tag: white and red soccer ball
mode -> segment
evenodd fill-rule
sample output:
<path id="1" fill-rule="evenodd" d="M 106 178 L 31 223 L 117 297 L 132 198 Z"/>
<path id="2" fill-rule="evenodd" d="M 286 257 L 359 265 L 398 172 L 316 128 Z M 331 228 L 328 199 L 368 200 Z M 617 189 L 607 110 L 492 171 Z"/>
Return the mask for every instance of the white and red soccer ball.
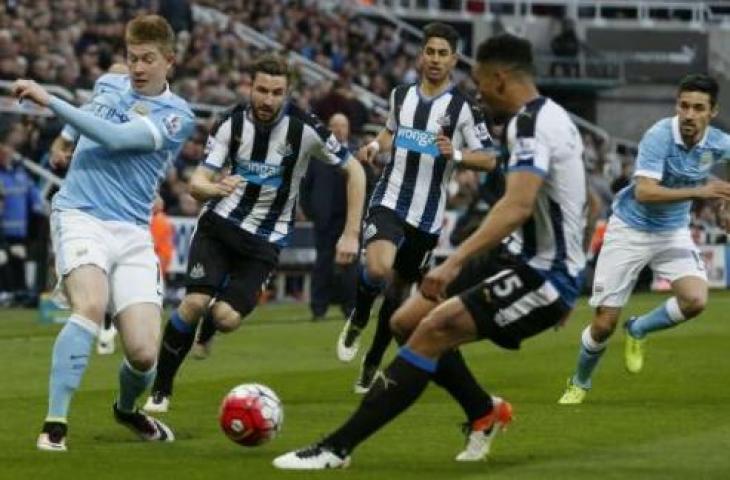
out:
<path id="1" fill-rule="evenodd" d="M 250 383 L 237 386 L 230 391 L 224 398 L 220 408 L 219 417 L 220 426 L 228 437 L 235 442 L 244 446 L 256 446 L 267 442 L 274 438 L 280 430 L 283 422 L 283 408 L 280 399 L 269 387 L 260 384 Z"/>

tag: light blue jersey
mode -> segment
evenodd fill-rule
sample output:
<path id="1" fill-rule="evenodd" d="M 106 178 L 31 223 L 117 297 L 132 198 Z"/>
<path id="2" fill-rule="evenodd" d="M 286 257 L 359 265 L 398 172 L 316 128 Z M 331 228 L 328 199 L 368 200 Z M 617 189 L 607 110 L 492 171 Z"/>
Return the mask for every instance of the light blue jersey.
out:
<path id="1" fill-rule="evenodd" d="M 77 209 L 103 220 L 123 221 L 144 225 L 149 223 L 152 205 L 157 187 L 168 165 L 177 155 L 194 127 L 194 117 L 186 102 L 166 89 L 160 96 L 149 97 L 136 93 L 131 87 L 128 74 L 105 74 L 96 82 L 93 99 L 82 109 L 105 121 L 120 124 L 141 120 L 154 137 L 154 148 L 116 148 L 106 147 L 82 133 L 76 146 L 70 168 L 63 185 L 53 200 L 53 209 Z M 78 128 L 65 128 L 63 133 L 66 138 L 76 137 Z"/>
<path id="2" fill-rule="evenodd" d="M 713 127 L 708 127 L 704 136 L 698 144 L 689 149 L 683 143 L 679 129 L 679 121 L 676 117 L 662 119 L 649 129 L 640 142 L 634 177 L 640 176 L 659 180 L 661 185 L 668 188 L 684 188 L 700 186 L 706 182 L 713 164 L 726 156 L 730 148 L 730 136 L 724 132 Z M 691 200 L 659 203 L 640 203 L 635 198 L 635 181 L 617 194 L 613 204 L 614 214 L 631 227 L 638 230 L 652 232 L 669 231 L 689 226 Z"/>

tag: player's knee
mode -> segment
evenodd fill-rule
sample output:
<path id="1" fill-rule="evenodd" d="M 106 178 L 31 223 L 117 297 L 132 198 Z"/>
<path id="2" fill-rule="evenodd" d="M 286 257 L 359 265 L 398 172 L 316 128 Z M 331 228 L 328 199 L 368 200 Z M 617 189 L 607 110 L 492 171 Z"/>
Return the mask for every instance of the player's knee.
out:
<path id="1" fill-rule="evenodd" d="M 216 328 L 220 331 L 224 333 L 232 332 L 240 326 L 242 318 L 240 313 L 232 309 L 229 309 L 224 312 L 215 312 L 214 317 Z"/>
<path id="2" fill-rule="evenodd" d="M 591 337 L 597 342 L 605 342 L 614 332 L 618 322 L 618 315 L 614 315 L 613 312 L 601 311 L 600 308 L 591 325 Z"/>
<path id="3" fill-rule="evenodd" d="M 199 319 L 205 312 L 210 301 L 210 296 L 194 293 L 186 295 L 178 308 L 178 311 L 180 315 L 187 319 Z"/>
<path id="4" fill-rule="evenodd" d="M 383 263 L 375 261 L 377 262 L 368 262 L 366 269 L 367 274 L 369 279 L 374 282 L 382 283 L 387 281 L 389 277 L 391 272 L 391 267 Z"/>
<path id="5" fill-rule="evenodd" d="M 678 302 L 682 313 L 687 319 L 695 317 L 702 313 L 706 306 L 707 300 L 707 292 L 695 292 L 690 294 L 686 294 L 678 298 Z"/>
<path id="6" fill-rule="evenodd" d="M 408 314 L 402 309 L 398 309 L 391 317 L 390 322 L 390 328 L 393 335 L 397 342 L 401 345 L 408 338 L 414 327 Z"/>
<path id="7" fill-rule="evenodd" d="M 82 316 L 99 324 L 103 321 L 106 311 L 107 306 L 105 301 L 93 298 L 89 298 L 76 302 L 73 306 L 74 312 L 79 314 Z"/>
<path id="8" fill-rule="evenodd" d="M 138 371 L 143 372 L 149 371 L 155 365 L 157 358 L 157 350 L 152 344 L 130 348 L 129 347 L 126 354 L 127 360 L 132 367 L 133 368 Z"/>

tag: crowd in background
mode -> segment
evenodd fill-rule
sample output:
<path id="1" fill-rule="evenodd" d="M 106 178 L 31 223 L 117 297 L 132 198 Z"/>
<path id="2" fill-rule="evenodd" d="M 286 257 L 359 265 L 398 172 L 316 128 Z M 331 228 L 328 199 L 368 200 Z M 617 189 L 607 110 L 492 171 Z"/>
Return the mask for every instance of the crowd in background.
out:
<path id="1" fill-rule="evenodd" d="M 228 106 L 249 97 L 252 79 L 246 68 L 259 51 L 236 34 L 232 27 L 237 21 L 252 27 L 291 50 L 340 74 L 338 80 L 307 84 L 301 74 L 294 74 L 294 100 L 303 108 L 316 112 L 326 123 L 334 113 L 344 113 L 350 124 L 349 142 L 354 149 L 370 138 L 373 130 L 367 127 L 383 125 L 383 118 L 360 101 L 350 87 L 354 82 L 385 98 L 394 85 L 417 80 L 417 42 L 403 40 L 393 26 L 360 17 L 345 8 L 323 11 L 306 1 L 200 1 L 227 14 L 230 21 L 226 26 L 195 21 L 188 0 L 38 0 L 34 2 L 5 1 L 0 3 L 0 81 L 26 77 L 74 91 L 92 89 L 96 79 L 113 63 L 124 63 L 123 36 L 125 22 L 139 13 L 156 11 L 166 15 L 178 35 L 176 66 L 171 88 L 191 103 Z M 49 146 L 62 127 L 55 118 L 2 114 L 0 120 L 0 206 L 3 210 L 3 227 L 0 233 L 0 304 L 16 299 L 6 293 L 21 290 L 27 282 L 36 293 L 46 287 L 45 271 L 47 242 L 44 205 L 37 180 L 18 162 L 19 155 L 47 167 Z M 634 158 L 629 154 L 614 159 L 604 139 L 584 131 L 585 156 L 593 202 L 593 219 L 607 219 L 613 195 L 629 181 Z M 177 216 L 196 216 L 200 207 L 187 190 L 187 179 L 204 156 L 204 144 L 214 117 L 203 117 L 159 189 L 166 213 Z M 485 212 L 482 186 L 486 175 L 468 171 L 457 171 L 449 188 L 448 208 L 478 218 Z M 699 203 L 692 215 L 697 228 L 715 231 L 715 210 Z M 26 281 L 24 263 L 32 257 L 37 268 Z M 377 166 L 369 172 L 371 183 L 379 174 Z"/>

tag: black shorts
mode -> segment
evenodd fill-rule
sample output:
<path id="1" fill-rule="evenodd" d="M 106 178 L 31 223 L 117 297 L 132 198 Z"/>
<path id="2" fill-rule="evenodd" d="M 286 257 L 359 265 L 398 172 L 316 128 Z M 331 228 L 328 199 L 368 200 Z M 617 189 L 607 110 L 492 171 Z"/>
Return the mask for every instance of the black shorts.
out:
<path id="1" fill-rule="evenodd" d="M 520 259 L 502 250 L 469 261 L 447 290 L 449 296 L 458 295 L 473 318 L 480 338 L 485 338 L 504 348 L 518 350 L 522 341 L 558 324 L 571 309 L 560 297 L 556 288 L 539 273 Z"/>
<path id="2" fill-rule="evenodd" d="M 411 283 L 420 281 L 424 271 L 429 261 L 431 253 L 438 241 L 439 235 L 425 232 L 410 225 L 393 211 L 385 207 L 377 206 L 370 210 L 366 221 L 364 233 L 364 242 L 365 246 L 376 240 L 387 240 L 397 246 L 397 253 L 394 262 L 393 269 L 401 279 Z"/>
<path id="3" fill-rule="evenodd" d="M 229 304 L 242 315 L 249 313 L 256 305 L 257 295 L 278 262 L 279 247 L 239 228 L 213 212 L 209 211 L 203 214 L 198 221 L 191 243 L 186 275 L 187 293 L 201 293 L 212 296 Z"/>

